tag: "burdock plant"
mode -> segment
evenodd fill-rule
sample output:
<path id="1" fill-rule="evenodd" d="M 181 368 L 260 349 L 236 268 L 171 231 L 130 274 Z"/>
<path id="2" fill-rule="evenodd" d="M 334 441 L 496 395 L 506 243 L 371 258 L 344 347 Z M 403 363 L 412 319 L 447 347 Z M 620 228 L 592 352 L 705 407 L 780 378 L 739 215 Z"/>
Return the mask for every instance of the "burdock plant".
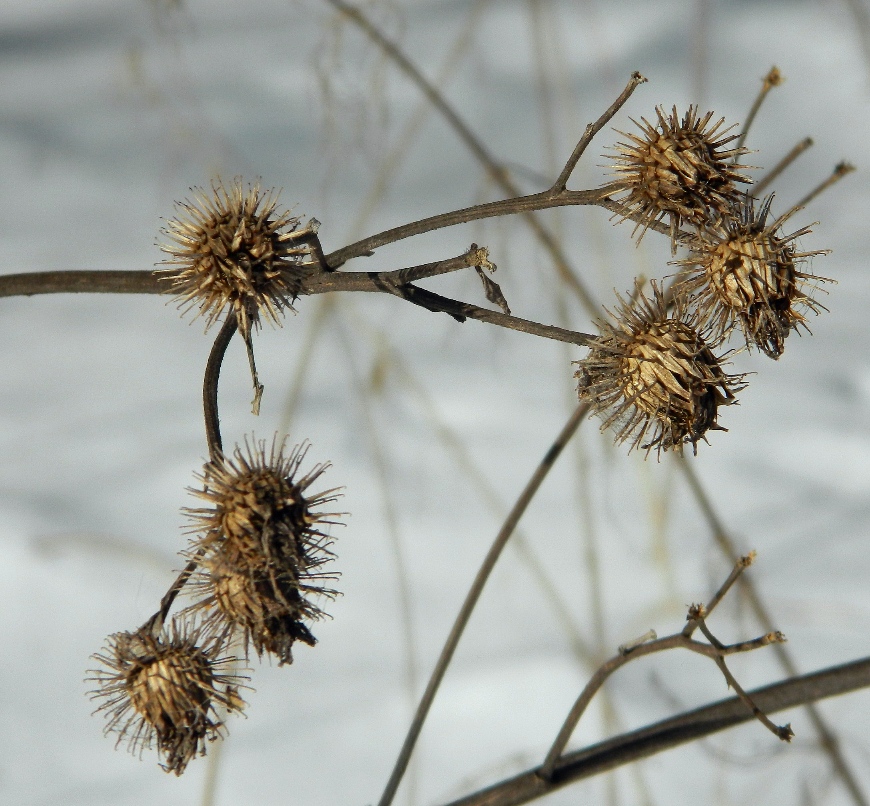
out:
<path id="1" fill-rule="evenodd" d="M 688 310 L 683 299 L 678 298 L 670 311 L 658 284 L 653 283 L 651 300 L 641 290 L 632 302 L 619 297 L 617 310 L 599 322 L 600 334 L 585 358 L 577 362 L 578 393 L 603 419 L 602 430 L 613 427 L 617 442 L 629 441 L 632 448 L 682 451 L 684 443 L 691 443 L 694 450 L 709 430 L 726 430 L 717 423 L 718 407 L 736 403 L 735 393 L 743 387 L 742 376 L 726 374 L 702 331 L 697 312 Z"/>
<path id="2" fill-rule="evenodd" d="M 302 277 L 316 266 L 311 247 L 318 223 L 312 220 L 300 228 L 300 219 L 279 208 L 275 191 L 262 192 L 258 184 L 245 186 L 238 177 L 227 187 L 219 180 L 212 183 L 211 194 L 200 188 L 192 188 L 193 200 L 177 203 L 178 216 L 168 221 L 163 230 L 166 240 L 160 248 L 171 257 L 162 262 L 172 268 L 159 270 L 178 298 L 183 309 L 197 308 L 197 316 L 204 316 L 209 328 L 227 308 L 235 313 L 241 333 L 247 337 L 263 316 L 278 324 L 285 309 L 293 310 L 292 303 L 300 293 Z"/>
<path id="3" fill-rule="evenodd" d="M 676 243 L 677 232 L 684 223 L 700 225 L 723 216 L 728 217 L 739 198 L 738 184 L 749 184 L 752 180 L 741 172 L 736 160 L 748 151 L 742 147 L 730 147 L 739 136 L 732 126 L 725 127 L 724 117 L 711 125 L 713 111 L 699 117 L 696 106 L 691 106 L 681 119 L 675 106 L 669 116 L 659 106 L 656 110 L 657 121 L 655 125 L 643 118 L 637 124 L 641 134 L 620 132 L 627 140 L 616 145 L 614 170 L 618 178 L 608 186 L 615 191 L 626 191 L 621 201 L 627 211 L 623 218 L 631 217 L 641 237 L 652 224 L 667 220 L 670 226 L 672 245 Z"/>
<path id="4" fill-rule="evenodd" d="M 127 742 L 131 752 L 140 753 L 155 744 L 166 770 L 180 776 L 196 754 L 205 754 L 206 742 L 217 738 L 223 725 L 218 709 L 230 712 L 241 711 L 244 705 L 238 690 L 245 679 L 232 671 L 237 659 L 224 656 L 225 636 L 191 622 L 174 620 L 168 629 L 155 629 L 149 624 L 134 632 L 123 632 L 108 636 L 106 649 L 93 657 L 102 664 L 89 679 L 98 685 L 90 696 L 101 703 L 96 711 L 106 713 L 108 720 L 105 731 L 118 733 L 117 743 Z"/>
<path id="5" fill-rule="evenodd" d="M 316 509 L 337 499 L 337 488 L 310 495 L 307 490 L 329 466 L 318 464 L 302 476 L 298 472 L 308 450 L 307 445 L 297 446 L 285 455 L 284 444 L 274 440 L 267 453 L 265 441 L 251 441 L 243 450 L 237 446 L 233 456 L 208 463 L 200 477 L 203 487 L 192 492 L 207 503 L 205 507 L 186 509 L 194 536 L 186 556 L 199 563 L 199 570 L 191 581 L 194 611 L 205 611 L 207 622 L 240 633 L 244 646 L 253 646 L 258 655 L 271 652 L 283 664 L 292 662 L 292 645 L 298 640 L 313 647 L 316 641 L 307 624 L 325 616 L 315 598 L 333 598 L 338 593 L 327 584 L 337 579 L 337 574 L 324 571 L 322 567 L 333 559 L 332 540 L 321 527 L 337 523 L 338 513 L 328 513 Z"/>
<path id="6" fill-rule="evenodd" d="M 809 257 L 826 254 L 825 250 L 798 252 L 795 243 L 796 239 L 810 232 L 810 226 L 803 227 L 788 235 L 782 233 L 782 225 L 801 208 L 795 207 L 774 220 L 770 220 L 771 194 L 756 208 L 756 201 L 748 193 L 732 215 L 696 230 L 688 242 L 690 253 L 688 257 L 677 262 L 687 274 L 678 285 L 677 294 L 690 296 L 702 319 L 709 322 L 716 334 L 725 335 L 737 325 L 749 347 L 755 346 L 771 358 L 779 359 L 785 347 L 785 340 L 791 331 L 806 326 L 806 311 L 818 313 L 822 306 L 807 293 L 828 280 L 801 269 Z"/>
<path id="7" fill-rule="evenodd" d="M 747 151 L 732 127 L 693 106 L 682 116 L 656 109 L 657 124 L 645 121 L 616 148 L 617 180 L 604 187 L 569 191 L 568 182 L 584 151 L 645 79 L 635 72 L 617 100 L 585 131 L 550 188 L 521 197 L 507 187 L 509 198 L 447 212 L 385 230 L 323 255 L 313 219 L 304 227 L 256 185 L 214 183 L 211 195 L 199 189 L 165 228 L 170 267 L 158 270 L 187 306 L 212 323 L 223 320 L 204 371 L 203 402 L 209 458 L 198 478 L 199 506 L 185 510 L 190 522 L 186 565 L 161 601 L 158 612 L 137 631 L 111 635 L 92 679 L 110 730 L 139 751 L 155 743 L 167 770 L 179 774 L 222 728 L 221 710 L 240 711 L 239 678 L 229 671 L 229 645 L 290 664 L 295 643 L 316 644 L 310 626 L 325 615 L 320 604 L 336 596 L 331 529 L 341 514 L 328 511 L 338 490 L 310 491 L 329 465 L 321 464 L 302 472 L 308 443 L 286 450 L 286 440 L 248 441 L 224 453 L 216 400 L 221 363 L 236 332 L 245 340 L 255 379 L 250 333 L 263 317 L 277 322 L 298 296 L 340 291 L 383 293 L 462 322 L 471 319 L 573 344 L 589 352 L 576 365 L 577 392 L 581 401 L 536 470 L 488 551 L 440 654 L 380 802 L 390 806 L 438 688 L 490 572 L 543 479 L 590 410 L 632 450 L 682 453 L 718 430 L 721 408 L 735 404 L 745 376 L 725 371 L 723 345 L 735 327 L 768 355 L 779 356 L 787 333 L 805 323 L 801 309 L 820 307 L 805 292 L 818 279 L 798 268 L 813 252 L 798 252 L 795 241 L 808 227 L 784 236 L 779 230 L 794 211 L 770 222 L 770 199 L 758 206 L 737 188 L 750 182 L 738 161 Z M 414 235 L 493 216 L 531 212 L 566 205 L 598 205 L 632 222 L 641 233 L 654 229 L 692 247 L 680 281 L 666 289 L 654 279 L 647 291 L 639 282 L 631 299 L 622 298 L 597 321 L 598 334 L 587 334 L 514 316 L 500 287 L 482 270 L 495 271 L 486 248 L 477 247 L 427 263 L 388 270 L 345 271 L 345 263 Z M 626 644 L 596 672 L 570 712 L 543 764 L 507 783 L 503 801 L 480 795 L 486 802 L 521 803 L 551 791 L 584 772 L 565 751 L 578 720 L 603 680 L 631 658 L 680 647 L 712 658 L 738 696 L 744 718 L 757 718 L 783 741 L 792 738 L 790 726 L 775 726 L 728 670 L 724 657 L 785 640 L 773 629 L 752 640 L 726 645 L 713 636 L 705 620 L 753 558 L 741 559 L 707 607 L 693 607 L 681 632 L 658 640 L 652 632 Z M 415 283 L 476 267 L 486 299 L 499 310 L 449 298 Z M 632 737 L 607 743 L 608 765 L 637 758 Z M 686 735 L 699 736 L 720 719 L 702 721 L 697 711 L 685 716 Z M 105 290 L 120 278 L 93 272 L 87 281 Z M 177 596 L 186 588 L 187 606 L 164 628 Z M 543 223 L 534 219 L 543 244 L 561 257 Z M 149 273 L 141 285 L 154 294 L 160 286 Z M 70 290 L 54 275 L 52 290 Z M 578 277 L 572 287 L 589 302 Z"/>

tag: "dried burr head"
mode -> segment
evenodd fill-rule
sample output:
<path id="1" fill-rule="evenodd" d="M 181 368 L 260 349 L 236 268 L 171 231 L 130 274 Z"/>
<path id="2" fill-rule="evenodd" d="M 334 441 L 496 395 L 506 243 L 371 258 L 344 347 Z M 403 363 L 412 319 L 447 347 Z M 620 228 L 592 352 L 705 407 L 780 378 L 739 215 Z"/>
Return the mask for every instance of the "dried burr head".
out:
<path id="1" fill-rule="evenodd" d="M 735 126 L 724 127 L 724 118 L 711 125 L 713 111 L 699 117 L 696 106 L 691 106 L 682 118 L 678 117 L 676 106 L 667 117 L 660 106 L 656 109 L 657 121 L 655 126 L 643 118 L 637 124 L 641 134 L 620 132 L 628 141 L 616 144 L 613 168 L 618 178 L 608 186 L 614 193 L 625 192 L 621 200 L 627 211 L 620 220 L 630 217 L 636 222 L 635 230 L 641 237 L 651 225 L 667 220 L 671 229 L 672 245 L 676 243 L 677 234 L 682 224 L 700 225 L 729 213 L 741 194 L 736 185 L 751 183 L 751 179 L 739 172 L 746 167 L 736 164 L 737 159 L 748 151 L 743 147 L 729 147 L 740 135 L 730 133 Z"/>
<path id="2" fill-rule="evenodd" d="M 165 770 L 180 776 L 194 756 L 206 753 L 206 742 L 217 738 L 223 725 L 217 710 L 240 711 L 245 706 L 238 692 L 244 679 L 231 671 L 236 659 L 223 656 L 224 637 L 194 624 L 174 621 L 170 628 L 156 631 L 147 625 L 134 633 L 123 632 L 108 636 L 106 649 L 93 657 L 102 664 L 88 679 L 97 683 L 97 689 L 91 692 L 91 698 L 101 702 L 96 712 L 104 712 L 109 720 L 105 731 L 118 733 L 118 745 L 126 740 L 132 753 L 141 753 L 155 744 Z"/>
<path id="3" fill-rule="evenodd" d="M 263 192 L 257 184 L 245 187 L 238 177 L 228 188 L 219 180 L 212 183 L 211 194 L 201 188 L 192 188 L 193 200 L 177 203 L 178 216 L 168 221 L 162 231 L 168 240 L 160 248 L 171 257 L 162 262 L 172 268 L 158 269 L 161 278 L 170 282 L 183 310 L 197 309 L 197 316 L 205 316 L 208 329 L 225 309 L 235 312 L 241 333 L 247 337 L 253 327 L 259 324 L 261 315 L 278 325 L 284 309 L 293 310 L 292 303 L 299 294 L 302 279 L 318 268 L 310 250 L 318 225 L 313 219 L 300 228 L 300 220 L 277 207 L 277 194 L 273 191 Z"/>
<path id="4" fill-rule="evenodd" d="M 800 208 L 794 208 L 778 219 L 770 221 L 771 194 L 757 209 L 754 199 L 747 195 L 733 216 L 697 230 L 688 242 L 690 255 L 675 264 L 683 267 L 683 275 L 676 289 L 677 293 L 689 296 L 715 334 L 725 337 L 736 325 L 740 329 L 749 348 L 756 347 L 773 359 L 779 358 L 785 347 L 785 340 L 791 331 L 806 326 L 806 311 L 817 313 L 823 308 L 810 294 L 826 279 L 801 270 L 808 258 L 826 251 L 797 252 L 794 241 L 811 230 L 807 226 L 787 235 L 781 233 L 782 224 Z"/>
<path id="5" fill-rule="evenodd" d="M 318 465 L 302 476 L 298 474 L 308 446 L 297 446 L 285 456 L 283 443 L 274 442 L 268 452 L 264 442 L 246 442 L 244 450 L 237 447 L 232 457 L 207 464 L 200 478 L 204 488 L 192 491 L 208 505 L 185 511 L 192 520 L 192 542 L 185 556 L 198 561 L 199 569 L 189 586 L 196 600 L 191 609 L 207 611 L 206 622 L 240 632 L 245 646 L 253 646 L 258 655 L 271 652 L 283 664 L 292 662 L 292 646 L 297 640 L 312 646 L 317 642 L 306 624 L 325 616 L 314 599 L 335 597 L 338 593 L 327 585 L 338 577 L 322 568 L 333 559 L 332 539 L 321 529 L 336 522 L 339 513 L 322 512 L 316 508 L 337 499 L 336 488 L 308 496 L 307 490 L 329 465 Z"/>
<path id="6" fill-rule="evenodd" d="M 600 336 L 591 346 L 589 355 L 577 363 L 578 396 L 587 401 L 603 419 L 602 430 L 613 427 L 617 444 L 628 441 L 633 448 L 682 451 L 684 443 L 691 443 L 694 450 L 709 430 L 726 430 L 717 424 L 718 407 L 736 402 L 735 393 L 742 388 L 742 376 L 727 375 L 722 368 L 720 359 L 713 353 L 699 327 L 696 317 L 686 311 L 681 300 L 669 311 L 659 287 L 654 284 L 652 300 L 641 293 L 631 302 L 620 297 L 615 313 L 608 312 L 610 319 L 599 322 Z"/>

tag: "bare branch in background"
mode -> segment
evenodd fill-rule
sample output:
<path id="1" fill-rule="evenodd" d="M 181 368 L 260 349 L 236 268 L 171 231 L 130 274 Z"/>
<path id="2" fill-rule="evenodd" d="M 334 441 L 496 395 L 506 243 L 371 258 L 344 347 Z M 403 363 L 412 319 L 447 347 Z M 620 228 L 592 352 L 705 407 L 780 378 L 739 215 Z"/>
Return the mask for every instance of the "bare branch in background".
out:
<path id="1" fill-rule="evenodd" d="M 462 606 L 439 656 L 380 801 L 378 806 L 388 806 L 392 803 L 432 704 L 461 637 L 490 575 L 497 561 L 523 514 L 561 453 L 587 415 L 589 407 L 581 403 L 575 410 L 546 454 L 517 500 L 490 548 L 470 587 Z"/>
<path id="2" fill-rule="evenodd" d="M 535 768 L 455 801 L 446 806 L 518 806 L 549 794 L 570 784 L 589 778 L 750 721 L 755 718 L 738 696 L 679 715 L 574 752 L 565 754 L 553 770 L 549 780 L 541 774 L 540 768 Z M 784 681 L 750 691 L 749 695 L 759 708 L 770 714 L 798 706 L 810 706 L 819 700 L 856 691 L 870 687 L 870 657 L 802 676 L 794 676 Z"/>

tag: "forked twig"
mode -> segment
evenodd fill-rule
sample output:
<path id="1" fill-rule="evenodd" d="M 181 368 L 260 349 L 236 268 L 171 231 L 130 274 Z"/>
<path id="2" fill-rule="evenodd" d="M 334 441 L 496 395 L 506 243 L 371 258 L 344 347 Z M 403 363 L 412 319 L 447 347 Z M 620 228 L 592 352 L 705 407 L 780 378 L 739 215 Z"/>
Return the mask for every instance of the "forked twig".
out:
<path id="1" fill-rule="evenodd" d="M 703 618 L 707 617 L 725 597 L 733 585 L 747 568 L 754 563 L 756 555 L 754 550 L 745 555 L 740 557 L 735 563 L 730 574 L 711 599 L 709 603 L 703 608 Z M 690 610 L 690 616 L 682 632 L 687 637 L 691 637 L 694 632 L 700 625 L 701 619 L 694 619 Z"/>
<path id="2" fill-rule="evenodd" d="M 531 769 L 452 802 L 447 806 L 518 806 L 549 794 L 566 786 L 748 722 L 754 717 L 738 696 L 687 712 L 564 755 L 559 761 L 549 778 L 542 777 L 540 768 Z M 787 680 L 747 692 L 754 703 L 768 714 L 799 706 L 811 708 L 816 701 L 870 687 L 870 657 L 802 676 L 790 676 Z"/>
<path id="3" fill-rule="evenodd" d="M 581 138 L 559 176 L 551 187 L 550 192 L 557 195 L 563 192 L 566 188 L 567 182 L 579 160 L 594 137 L 616 114 L 628 100 L 638 86 L 648 80 L 638 72 L 635 71 L 624 89 L 613 103 L 594 123 L 588 124 Z"/>
<path id="4" fill-rule="evenodd" d="M 732 688 L 740 699 L 760 722 L 782 741 L 790 742 L 794 735 L 790 722 L 781 727 L 772 722 L 740 685 L 728 668 L 722 654 L 716 654 L 713 658 L 722 672 L 730 688 Z M 707 627 L 704 618 L 697 620 L 698 627 L 712 645 L 718 649 L 723 648 Z M 763 637 L 769 643 L 781 643 L 784 639 L 780 633 L 773 633 Z"/>
<path id="5" fill-rule="evenodd" d="M 673 649 L 682 648 L 711 658 L 723 669 L 723 655 L 747 652 L 785 639 L 780 633 L 772 632 L 755 639 L 730 645 L 723 645 L 709 634 L 703 621 L 708 611 L 703 605 L 694 605 L 689 611 L 689 623 L 704 630 L 710 644 L 694 641 L 690 632 L 685 631 L 659 639 L 651 630 L 652 640 L 631 642 L 622 646 L 617 654 L 599 667 L 583 689 L 571 709 L 539 770 L 539 774 L 546 779 L 550 778 L 580 720 L 597 693 L 612 674 L 630 661 L 643 656 Z M 709 610 L 715 608 L 752 559 L 750 555 L 739 561 L 727 579 L 710 601 Z M 733 680 L 729 672 L 723 670 L 729 683 Z"/>
<path id="6" fill-rule="evenodd" d="M 589 408 L 586 403 L 581 403 L 572 414 L 560 433 L 543 458 L 515 503 L 489 550 L 471 585 L 433 670 L 378 806 L 390 806 L 401 781 L 426 718 L 461 637 L 492 570 L 522 516 L 564 448 L 588 413 Z"/>
<path id="7" fill-rule="evenodd" d="M 334 7 L 360 28 L 399 68 L 420 90 L 439 112 L 505 193 L 516 198 L 521 196 L 519 189 L 510 179 L 504 166 L 498 163 L 461 117 L 401 49 L 384 35 L 358 8 L 342 0 L 326 0 Z M 520 211 L 538 239 L 550 255 L 559 274 L 591 315 L 598 316 L 598 308 L 588 291 L 572 269 L 557 240 L 533 213 L 534 207 Z M 359 248 L 359 243 L 326 256 L 330 265 L 336 267 L 352 257 L 367 254 L 372 247 L 356 253 L 350 247 Z M 626 100 L 638 83 L 633 74 Z M 609 119 L 599 118 L 599 131 Z M 621 103 L 612 110 L 611 117 L 617 112 Z"/>
<path id="8" fill-rule="evenodd" d="M 821 746 L 828 754 L 834 767 L 857 806 L 868 806 L 868 802 L 849 764 L 841 751 L 838 738 L 811 700 L 806 705 L 807 713 L 820 739 Z M 711 500 L 690 462 L 684 459 L 678 459 L 678 466 L 682 471 L 718 546 L 725 556 L 733 562 L 740 556 L 723 522 L 714 508 Z M 763 629 L 767 631 L 773 631 L 773 621 L 751 578 L 743 576 L 740 580 L 742 592 Z M 791 677 L 797 677 L 799 673 L 795 663 L 785 646 L 781 644 L 775 644 L 773 650 L 783 669 Z"/>

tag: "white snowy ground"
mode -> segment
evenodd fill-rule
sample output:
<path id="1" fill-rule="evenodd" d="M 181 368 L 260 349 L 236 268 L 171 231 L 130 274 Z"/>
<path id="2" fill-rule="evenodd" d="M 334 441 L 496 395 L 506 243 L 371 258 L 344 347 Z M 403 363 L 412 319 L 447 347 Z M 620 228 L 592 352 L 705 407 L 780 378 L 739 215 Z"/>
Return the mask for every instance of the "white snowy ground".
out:
<path id="1" fill-rule="evenodd" d="M 453 63 L 447 96 L 498 158 L 529 170 L 516 176 L 532 192 L 569 153 L 582 128 L 610 103 L 635 68 L 650 78 L 613 123 L 622 130 L 658 105 L 700 103 L 732 121 L 742 120 L 765 72 L 776 63 L 789 80 L 771 95 L 750 136 L 751 164 L 767 167 L 807 134 L 817 143 L 777 184 L 779 213 L 847 158 L 859 169 L 793 221 L 820 221 L 801 246 L 833 252 L 813 262 L 816 272 L 836 279 L 810 337 L 792 337 L 780 362 L 743 354 L 734 362 L 751 383 L 693 462 L 741 549 L 758 549 L 755 579 L 803 672 L 867 655 L 870 489 L 870 284 L 866 268 L 868 69 L 848 2 L 483 2 L 422 0 L 374 6 L 372 14 L 432 76 Z M 494 197 L 478 165 L 441 120 L 429 116 L 387 198 L 356 234 L 352 228 L 380 164 L 420 98 L 349 26 L 336 46 L 325 2 L 5 1 L 0 8 L 0 233 L 4 273 L 58 269 L 146 269 L 158 260 L 157 229 L 190 186 L 239 175 L 283 189 L 282 202 L 320 220 L 326 250 L 395 224 Z M 462 440 L 473 463 L 506 503 L 515 497 L 560 428 L 571 406 L 571 364 L 583 351 L 469 321 L 463 325 L 391 299 L 343 298 L 325 322 L 289 435 L 311 440 L 310 461 L 333 461 L 323 485 L 346 485 L 347 526 L 336 530 L 343 597 L 328 608 L 334 619 L 315 626 L 317 648 L 300 647 L 290 668 L 255 662 L 247 718 L 231 720 L 218 774 L 217 804 L 365 804 L 377 800 L 407 726 L 411 707 L 395 560 L 364 407 L 368 401 L 385 460 L 412 600 L 418 695 L 475 569 L 501 521 L 439 437 L 427 405 Z M 103 737 L 82 680 L 108 633 L 135 628 L 151 614 L 179 564 L 186 489 L 206 455 L 199 390 L 211 338 L 158 297 L 65 296 L 0 300 L 0 644 L 0 802 L 11 804 L 190 804 L 200 802 L 208 761 L 196 760 L 180 780 L 161 771 L 152 752 L 139 761 Z M 521 526 L 588 645 L 597 645 L 588 545 L 597 545 L 605 619 L 600 658 L 652 626 L 662 635 L 681 628 L 686 604 L 706 598 L 729 571 L 671 461 L 628 457 L 588 422 L 541 491 Z M 412 777 L 415 803 L 440 803 L 537 763 L 589 672 L 519 552 L 508 548 L 484 595 L 425 728 Z M 688 803 L 848 803 L 802 711 L 777 716 L 792 721 L 798 738 L 786 748 L 756 723 L 561 792 L 551 802 Z M 348 268 L 393 268 L 454 256 L 474 241 L 490 246 L 501 286 L 518 316 L 589 329 L 589 315 L 557 283 L 549 262 L 518 219 L 443 231 L 387 249 Z M 575 746 L 728 695 L 722 676 L 708 661 L 671 652 L 627 666 L 607 688 L 616 717 L 607 727 L 597 704 L 576 734 Z M 265 328 L 255 342 L 265 393 L 262 415 L 252 418 L 246 360 L 235 342 L 225 364 L 220 399 L 225 444 L 282 429 L 303 342 L 323 299 L 302 299 L 281 330 Z M 601 209 L 570 209 L 551 219 L 577 272 L 606 305 L 638 275 L 667 275 L 668 248 L 652 234 L 635 250 L 628 225 L 613 228 Z M 869 694 L 863 692 L 821 706 L 865 790 L 870 792 Z M 735 597 L 711 622 L 725 641 L 753 637 L 760 629 Z M 761 651 L 732 661 L 746 688 L 782 678 L 772 655 Z M 602 153 L 618 137 L 609 129 L 598 136 L 571 185 L 595 186 L 604 176 Z M 558 131 L 549 157 L 537 73 L 540 54 L 558 81 L 549 87 Z M 428 287 L 483 304 L 479 285 L 471 273 L 428 282 Z M 425 404 L 387 357 L 392 349 L 426 392 Z M 473 34 L 469 49 L 448 55 L 463 31 Z M 546 46 L 534 50 L 535 6 Z"/>

